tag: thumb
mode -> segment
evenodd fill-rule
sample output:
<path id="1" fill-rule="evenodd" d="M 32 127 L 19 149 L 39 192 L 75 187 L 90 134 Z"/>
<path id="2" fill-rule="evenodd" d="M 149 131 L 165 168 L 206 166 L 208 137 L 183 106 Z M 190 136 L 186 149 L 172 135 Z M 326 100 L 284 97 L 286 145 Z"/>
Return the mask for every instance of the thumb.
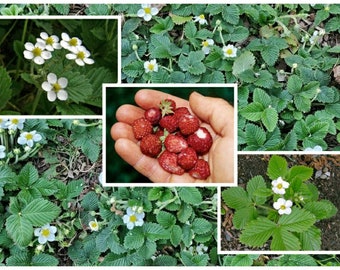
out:
<path id="1" fill-rule="evenodd" d="M 232 137 L 234 134 L 234 108 L 225 100 L 221 98 L 206 97 L 194 91 L 189 98 L 189 103 L 190 107 L 194 114 L 198 116 L 201 120 L 209 124 L 213 128 L 215 132 L 223 137 L 230 136 Z"/>

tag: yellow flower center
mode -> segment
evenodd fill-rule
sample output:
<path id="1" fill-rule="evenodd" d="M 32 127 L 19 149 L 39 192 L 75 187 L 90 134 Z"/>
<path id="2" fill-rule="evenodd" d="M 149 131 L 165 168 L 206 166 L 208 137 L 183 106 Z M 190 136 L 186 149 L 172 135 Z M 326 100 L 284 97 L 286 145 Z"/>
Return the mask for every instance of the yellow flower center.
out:
<path id="1" fill-rule="evenodd" d="M 13 119 L 11 120 L 12 124 L 18 125 L 17 124 L 19 123 L 19 119 Z"/>
<path id="2" fill-rule="evenodd" d="M 97 223 L 96 222 L 92 222 L 91 225 L 92 228 L 95 229 L 98 227 Z"/>
<path id="3" fill-rule="evenodd" d="M 144 12 L 147 14 L 151 14 L 151 8 L 150 7 L 146 7 L 145 9 L 144 7 Z"/>
<path id="4" fill-rule="evenodd" d="M 42 236 L 47 237 L 50 235 L 50 230 L 47 228 L 41 230 L 41 234 Z"/>
<path id="5" fill-rule="evenodd" d="M 204 18 L 205 20 L 205 18 L 204 14 L 200 14 L 202 15 L 199 15 L 199 18 L 203 20 Z"/>
<path id="6" fill-rule="evenodd" d="M 54 41 L 52 37 L 48 37 L 45 41 L 47 45 L 53 45 L 54 43 Z"/>
<path id="7" fill-rule="evenodd" d="M 233 52 L 234 51 L 230 48 L 226 50 L 226 53 L 229 55 L 231 55 Z"/>
<path id="8" fill-rule="evenodd" d="M 32 51 L 32 52 L 35 58 L 36 57 L 41 56 L 42 51 L 43 50 L 38 47 L 35 47 Z"/>
<path id="9" fill-rule="evenodd" d="M 70 39 L 69 44 L 71 46 L 77 46 L 78 45 L 78 41 L 77 38 L 72 37 L 74 38 Z"/>
<path id="10" fill-rule="evenodd" d="M 283 187 L 283 185 L 281 183 L 277 185 L 278 190 L 279 189 L 282 189 Z"/>
<path id="11" fill-rule="evenodd" d="M 56 83 L 51 86 L 53 86 L 53 90 L 56 92 L 59 92 L 61 90 L 61 86 L 57 83 Z"/>
<path id="12" fill-rule="evenodd" d="M 137 217 L 135 215 L 131 215 L 129 219 L 131 223 L 132 221 L 133 223 L 137 221 Z"/>
<path id="13" fill-rule="evenodd" d="M 81 51 L 77 53 L 77 58 L 83 60 L 85 57 L 85 53 L 82 51 Z"/>
<path id="14" fill-rule="evenodd" d="M 148 69 L 151 71 L 155 70 L 154 69 L 154 64 L 149 63 L 151 64 L 148 65 Z"/>
<path id="15" fill-rule="evenodd" d="M 27 133 L 25 137 L 26 137 L 27 140 L 32 140 L 33 139 L 33 135 L 31 133 Z"/>
<path id="16" fill-rule="evenodd" d="M 208 47 L 209 45 L 208 41 L 203 41 L 202 43 L 203 47 Z"/>
<path id="17" fill-rule="evenodd" d="M 286 208 L 286 206 L 285 205 L 282 205 L 281 204 L 280 209 L 285 210 Z"/>

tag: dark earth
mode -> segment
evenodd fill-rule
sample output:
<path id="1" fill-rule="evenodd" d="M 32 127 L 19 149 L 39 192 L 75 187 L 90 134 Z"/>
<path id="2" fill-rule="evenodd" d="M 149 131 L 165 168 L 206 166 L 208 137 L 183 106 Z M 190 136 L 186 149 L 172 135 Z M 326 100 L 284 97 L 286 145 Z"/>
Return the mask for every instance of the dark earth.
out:
<path id="1" fill-rule="evenodd" d="M 340 208 L 340 198 L 339 194 L 340 188 L 340 155 L 286 155 L 285 157 L 290 167 L 294 165 L 303 165 L 314 168 L 313 178 L 308 180 L 318 188 L 320 194 L 319 199 L 329 199 L 339 210 Z M 266 180 L 270 181 L 266 174 L 270 155 L 238 155 L 238 185 L 244 187 L 248 180 L 257 175 L 262 175 Z M 269 243 L 263 247 L 254 249 L 241 244 L 238 239 L 239 235 L 239 230 L 234 229 L 232 225 L 232 218 L 233 212 L 230 208 L 222 218 L 221 223 L 221 250 L 269 250 Z M 338 210 L 337 214 L 333 217 L 316 223 L 316 226 L 321 229 L 322 239 L 321 250 L 326 251 L 340 251 L 340 211 Z M 222 202 L 222 207 L 226 208 Z"/>

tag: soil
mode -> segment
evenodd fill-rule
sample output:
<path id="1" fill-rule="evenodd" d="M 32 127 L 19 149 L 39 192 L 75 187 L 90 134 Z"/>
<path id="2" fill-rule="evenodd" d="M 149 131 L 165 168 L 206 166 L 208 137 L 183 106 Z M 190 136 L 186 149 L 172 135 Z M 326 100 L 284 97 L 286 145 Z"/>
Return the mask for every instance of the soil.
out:
<path id="1" fill-rule="evenodd" d="M 340 208 L 340 198 L 339 194 L 340 186 L 340 155 L 287 155 L 285 156 L 290 167 L 294 165 L 304 165 L 314 168 L 313 178 L 308 180 L 318 188 L 319 192 L 319 198 L 330 200 L 339 210 Z M 261 175 L 269 181 L 269 179 L 266 175 L 270 155 L 238 155 L 238 185 L 244 187 L 248 180 L 257 175 Z M 232 221 L 233 211 L 229 209 L 222 203 L 222 207 L 226 210 L 226 214 L 222 216 L 221 233 L 221 250 L 269 250 L 269 243 L 263 247 L 254 249 L 244 245 L 239 242 L 239 237 L 240 231 L 233 228 Z M 336 214 L 333 218 L 320 221 L 315 224 L 321 231 L 322 241 L 321 250 L 326 251 L 340 251 L 340 210 Z"/>

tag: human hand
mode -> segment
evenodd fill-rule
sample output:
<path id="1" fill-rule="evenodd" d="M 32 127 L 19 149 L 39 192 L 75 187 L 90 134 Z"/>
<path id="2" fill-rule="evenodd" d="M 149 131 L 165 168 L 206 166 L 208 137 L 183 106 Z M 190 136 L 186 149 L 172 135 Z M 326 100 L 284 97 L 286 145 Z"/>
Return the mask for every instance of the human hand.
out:
<path id="1" fill-rule="evenodd" d="M 233 107 L 226 101 L 219 98 L 205 97 L 195 92 L 190 95 L 189 101 L 155 90 L 139 90 L 135 96 L 135 101 L 139 107 L 127 104 L 118 108 L 116 115 L 118 122 L 113 125 L 111 129 L 111 135 L 115 143 L 115 150 L 124 160 L 135 168 L 139 172 L 149 178 L 152 182 L 159 183 L 232 183 L 234 179 L 234 111 Z M 171 174 L 165 171 L 159 164 L 157 159 L 142 154 L 137 141 L 134 136 L 131 125 L 135 119 L 143 117 L 144 111 L 148 108 L 158 106 L 161 100 L 168 98 L 173 99 L 176 103 L 178 107 L 186 107 L 202 121 L 202 125 L 208 129 L 213 138 L 213 143 L 208 153 L 202 157 L 209 162 L 211 174 L 206 180 L 199 180 L 192 177 L 187 173 L 181 175 Z"/>

